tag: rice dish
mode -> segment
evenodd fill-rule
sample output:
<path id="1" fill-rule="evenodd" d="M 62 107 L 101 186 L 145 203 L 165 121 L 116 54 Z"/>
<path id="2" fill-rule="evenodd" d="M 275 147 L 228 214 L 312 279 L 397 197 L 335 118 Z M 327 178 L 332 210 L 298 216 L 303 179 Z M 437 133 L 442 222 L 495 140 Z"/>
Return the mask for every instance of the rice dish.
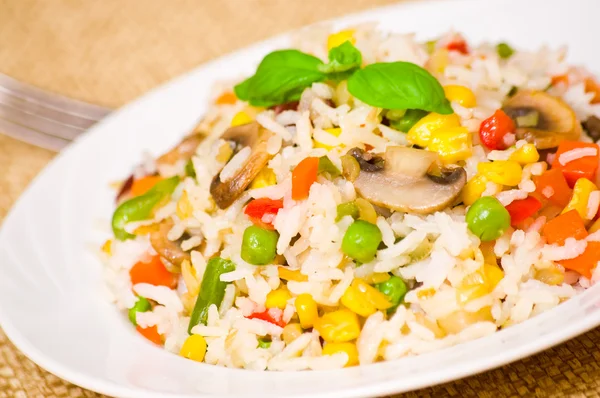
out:
<path id="1" fill-rule="evenodd" d="M 278 50 L 266 55 L 253 76 L 229 82 L 215 82 L 214 98 L 198 125 L 175 147 L 156 159 L 144 159 L 119 186 L 112 228 L 114 235 L 101 247 L 111 299 L 144 337 L 172 352 L 198 362 L 256 370 L 319 370 L 361 365 L 428 352 L 486 336 L 554 307 L 600 280 L 600 194 L 598 177 L 600 126 L 600 85 L 586 69 L 565 63 L 565 48 L 519 51 L 505 43 L 472 44 L 455 31 L 423 43 L 413 35 L 382 32 L 371 23 L 334 32 L 323 26 L 297 32 L 290 50 Z"/>

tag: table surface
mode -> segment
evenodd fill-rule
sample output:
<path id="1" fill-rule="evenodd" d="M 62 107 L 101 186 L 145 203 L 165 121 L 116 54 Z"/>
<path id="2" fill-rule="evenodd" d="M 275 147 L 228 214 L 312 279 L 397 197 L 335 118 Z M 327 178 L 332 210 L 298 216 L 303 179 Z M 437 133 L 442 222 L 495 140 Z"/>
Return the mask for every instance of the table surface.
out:
<path id="1" fill-rule="evenodd" d="M 109 0 L 95 1 L 57 0 L 0 0 L 0 72 L 45 89 L 82 100 L 106 106 L 117 107 L 136 98 L 151 88 L 206 61 L 272 35 L 325 19 L 395 2 L 391 0 L 264 0 Z M 537 355 L 504 367 L 454 382 L 406 394 L 404 396 L 442 397 L 559 396 L 600 396 L 600 331 L 594 330 L 575 339 Z M 46 372 L 27 359 L 11 344 L 0 329 L 0 397 L 100 397 L 95 393 L 81 389 Z M 0 223 L 21 193 L 38 172 L 54 157 L 54 153 L 0 135 Z"/>

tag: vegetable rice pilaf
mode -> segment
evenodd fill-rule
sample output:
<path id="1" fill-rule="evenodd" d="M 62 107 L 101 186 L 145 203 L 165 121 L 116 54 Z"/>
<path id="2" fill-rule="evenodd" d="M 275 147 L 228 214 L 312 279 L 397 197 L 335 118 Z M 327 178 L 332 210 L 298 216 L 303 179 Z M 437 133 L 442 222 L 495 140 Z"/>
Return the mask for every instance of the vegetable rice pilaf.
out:
<path id="1" fill-rule="evenodd" d="M 482 337 L 530 318 L 563 302 L 600 279 L 600 194 L 598 178 L 600 126 L 600 85 L 587 70 L 566 64 L 564 48 L 522 52 L 505 43 L 486 43 L 476 46 L 454 31 L 430 42 L 418 42 L 414 35 L 380 32 L 371 23 L 332 33 L 327 27 L 314 27 L 297 33 L 291 48 L 266 54 L 251 77 L 241 81 L 218 83 L 213 99 L 198 126 L 175 147 L 158 158 L 144 160 L 121 185 L 112 222 L 113 236 L 102 248 L 112 299 L 144 337 L 168 350 L 195 361 L 230 367 L 264 370 L 332 369 L 416 355 Z"/>

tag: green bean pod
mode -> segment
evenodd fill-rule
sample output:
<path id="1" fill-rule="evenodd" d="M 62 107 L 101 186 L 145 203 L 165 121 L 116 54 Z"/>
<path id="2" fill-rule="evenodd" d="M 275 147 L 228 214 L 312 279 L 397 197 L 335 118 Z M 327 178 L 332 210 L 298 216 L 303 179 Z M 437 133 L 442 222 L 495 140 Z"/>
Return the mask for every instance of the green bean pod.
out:
<path id="1" fill-rule="evenodd" d="M 150 217 L 155 206 L 157 205 L 167 197 L 171 195 L 179 183 L 179 177 L 177 176 L 160 181 L 146 193 L 123 202 L 114 212 L 112 220 L 112 227 L 115 237 L 119 240 L 125 240 L 134 238 L 135 236 L 125 231 L 125 225 L 130 222 L 146 220 Z"/>
<path id="2" fill-rule="evenodd" d="M 219 257 L 214 257 L 209 260 L 206 267 L 200 288 L 200 291 L 190 318 L 190 322 L 188 328 L 190 334 L 193 327 L 201 323 L 206 325 L 209 307 L 214 304 L 218 307 L 222 301 L 225 293 L 225 289 L 228 283 L 220 280 L 221 275 L 235 270 L 235 264 L 232 262 Z"/>

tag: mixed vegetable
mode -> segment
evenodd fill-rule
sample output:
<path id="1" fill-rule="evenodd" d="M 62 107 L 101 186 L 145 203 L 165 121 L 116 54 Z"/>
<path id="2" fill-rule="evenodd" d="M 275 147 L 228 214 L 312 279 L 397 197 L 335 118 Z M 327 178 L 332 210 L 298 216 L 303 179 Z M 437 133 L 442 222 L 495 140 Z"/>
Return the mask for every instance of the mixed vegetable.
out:
<path id="1" fill-rule="evenodd" d="M 426 215 L 457 206 L 465 206 L 467 228 L 485 244 L 496 240 L 512 229 L 526 229 L 541 219 L 541 234 L 549 245 L 561 246 L 600 230 L 599 209 L 600 191 L 595 184 L 599 160 L 597 144 L 579 141 L 583 131 L 575 113 L 564 101 L 544 91 L 518 90 L 509 94 L 502 107 L 482 122 L 475 138 L 452 108 L 453 103 L 467 109 L 477 106 L 476 96 L 470 88 L 458 85 L 442 86 L 436 78 L 448 52 L 469 53 L 467 42 L 457 39 L 440 48 L 437 42 L 427 44 L 431 55 L 426 69 L 408 62 L 374 63 L 364 67 L 361 52 L 355 47 L 352 30 L 330 35 L 328 63 L 295 49 L 270 52 L 259 65 L 255 74 L 219 97 L 216 104 L 234 104 L 239 99 L 255 107 L 270 107 L 276 111 L 296 107 L 302 92 L 316 82 L 345 86 L 350 96 L 379 110 L 380 121 L 404 136 L 409 146 L 388 146 L 384 153 L 373 153 L 367 146 L 350 148 L 341 159 L 341 170 L 327 156 L 303 158 L 292 170 L 290 196 L 295 201 L 307 200 L 317 179 L 345 179 L 353 184 L 359 198 L 338 205 L 336 221 L 348 221 L 341 245 L 342 253 L 358 265 L 371 262 L 385 244 L 376 220 L 380 214 L 388 216 L 394 211 Z M 259 319 L 281 327 L 283 340 L 288 344 L 308 329 L 315 328 L 324 341 L 323 354 L 347 353 L 347 367 L 358 364 L 356 344 L 364 318 L 379 311 L 392 315 L 414 284 L 390 273 L 376 273 L 368 279 L 355 278 L 341 297 L 342 308 L 326 311 L 309 293 L 293 296 L 286 286 L 289 281 L 302 282 L 309 278 L 277 256 L 278 233 L 275 226 L 278 212 L 284 208 L 284 200 L 263 198 L 249 200 L 242 211 L 251 225 L 244 229 L 240 251 L 242 261 L 255 266 L 277 264 L 282 285 L 268 294 L 265 305 L 246 317 Z M 183 178 L 197 178 L 191 157 L 204 137 L 195 133 L 158 160 L 165 163 L 185 162 L 184 174 L 168 178 L 152 175 L 128 180 L 119 194 L 120 203 L 112 218 L 115 239 L 125 240 L 148 234 L 155 254 L 130 269 L 131 285 L 143 283 L 175 289 L 190 260 L 189 250 L 182 250 L 180 241 L 167 238 L 173 224 L 166 221 L 129 230 L 131 223 L 153 219 L 156 210 L 169 201 Z M 220 137 L 227 144 L 224 164 L 243 150 L 248 157 L 232 175 L 216 174 L 210 185 L 210 195 L 219 209 L 227 209 L 248 189 L 264 188 L 276 184 L 275 173 L 267 166 L 273 155 L 268 151 L 269 140 L 275 135 L 242 111 L 234 117 L 230 128 Z M 217 256 L 208 260 L 200 285 L 195 288 L 188 331 L 190 335 L 181 349 L 181 356 L 202 362 L 208 346 L 203 336 L 191 334 L 194 326 L 206 324 L 210 305 L 220 306 L 228 285 L 220 277 L 237 269 L 231 260 Z M 464 280 L 458 288 L 461 302 L 490 293 L 504 275 L 493 253 L 482 268 Z M 600 242 L 589 242 L 584 252 L 575 258 L 557 262 L 563 267 L 589 278 L 600 260 Z M 136 314 L 150 311 L 155 304 L 147 298 L 139 297 L 129 312 L 129 319 L 146 338 L 160 345 L 163 339 L 155 327 L 139 328 Z M 506 158 L 478 163 L 476 174 L 467 179 L 466 162 L 473 155 L 473 141 L 482 143 L 486 151 L 506 151 Z M 439 322 L 443 333 L 453 333 L 458 323 L 491 318 L 489 313 L 481 312 Z M 502 202 L 494 195 L 515 189 L 530 176 L 535 186 L 526 196 Z M 177 204 L 177 214 L 180 219 L 189 218 L 194 211 L 184 190 Z M 510 59 L 515 49 L 502 42 L 496 48 L 500 59 Z M 296 313 L 286 324 L 282 312 L 291 301 Z M 428 242 L 413 254 L 417 261 L 429 254 Z M 257 348 L 270 349 L 270 336 L 256 340 Z M 340 126 L 325 130 L 335 138 L 341 134 Z M 548 283 L 553 278 L 544 272 L 535 277 Z M 587 123 L 600 131 L 600 121 L 591 120 Z M 552 84 L 564 84 L 566 79 L 556 79 Z M 315 141 L 316 147 L 333 148 Z M 600 102 L 600 89 L 594 88 Z"/>

